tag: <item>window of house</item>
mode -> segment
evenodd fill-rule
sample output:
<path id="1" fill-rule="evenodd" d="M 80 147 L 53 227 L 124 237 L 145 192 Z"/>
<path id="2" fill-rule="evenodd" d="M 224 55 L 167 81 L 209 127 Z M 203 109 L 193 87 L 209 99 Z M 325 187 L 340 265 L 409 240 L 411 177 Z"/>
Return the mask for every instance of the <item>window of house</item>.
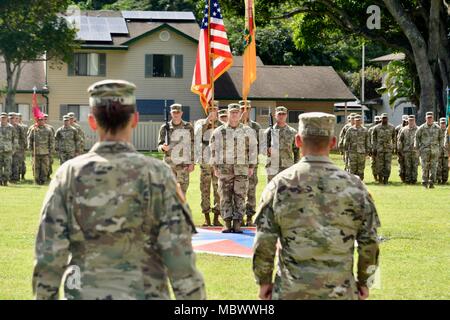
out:
<path id="1" fill-rule="evenodd" d="M 408 115 L 414 115 L 414 107 L 404 107 L 404 109 L 403 114 Z"/>
<path id="2" fill-rule="evenodd" d="M 288 113 L 288 123 L 298 123 L 298 118 L 300 114 L 304 113 L 304 111 L 293 110 L 289 110 Z"/>
<path id="3" fill-rule="evenodd" d="M 17 112 L 22 114 L 22 120 L 24 121 L 28 121 L 31 119 L 30 116 L 30 105 L 28 104 L 17 104 Z"/>
<path id="4" fill-rule="evenodd" d="M 158 77 L 162 77 L 183 78 L 183 55 L 173 55 L 151 54 L 146 54 L 145 57 L 145 78 Z"/>
<path id="5" fill-rule="evenodd" d="M 72 63 L 69 64 L 68 70 L 69 76 L 106 76 L 106 54 L 102 53 L 75 53 Z"/>

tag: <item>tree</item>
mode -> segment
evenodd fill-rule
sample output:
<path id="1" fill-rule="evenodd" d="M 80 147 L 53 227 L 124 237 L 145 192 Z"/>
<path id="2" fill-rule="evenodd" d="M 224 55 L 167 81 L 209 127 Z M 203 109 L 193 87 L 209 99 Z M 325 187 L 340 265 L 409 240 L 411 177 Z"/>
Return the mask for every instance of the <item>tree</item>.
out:
<path id="1" fill-rule="evenodd" d="M 69 26 L 65 19 L 58 14 L 63 13 L 66 9 L 70 1 L 64 0 L 23 0 L 19 1 L 11 0 L 3 0 L 0 4 L 0 53 L 5 63 L 7 83 L 5 105 L 7 111 L 12 111 L 15 104 L 15 95 L 23 67 L 25 62 L 41 59 L 45 57 L 48 60 L 53 59 L 56 61 L 70 62 L 75 45 L 75 37 L 76 31 Z"/>
<path id="2" fill-rule="evenodd" d="M 419 120 L 424 121 L 426 111 L 436 111 L 443 116 L 445 103 L 444 94 L 450 78 L 450 65 L 448 8 L 444 0 L 363 0 L 359 1 L 351 0 L 317 0 L 313 1 L 303 0 L 259 0 L 261 14 L 275 18 L 288 19 L 297 15 L 302 15 L 304 23 L 310 23 L 327 20 L 322 25 L 322 31 L 325 29 L 332 30 L 337 28 L 346 34 L 357 35 L 378 43 L 382 43 L 395 51 L 400 51 L 405 53 L 409 63 L 413 66 L 416 71 L 420 88 L 419 111 Z M 366 9 L 371 5 L 377 5 L 380 9 L 382 21 L 381 29 L 370 30 L 367 25 L 368 14 Z M 279 8 L 283 8 L 283 13 L 279 14 Z M 315 33 L 322 34 L 327 32 Z"/>

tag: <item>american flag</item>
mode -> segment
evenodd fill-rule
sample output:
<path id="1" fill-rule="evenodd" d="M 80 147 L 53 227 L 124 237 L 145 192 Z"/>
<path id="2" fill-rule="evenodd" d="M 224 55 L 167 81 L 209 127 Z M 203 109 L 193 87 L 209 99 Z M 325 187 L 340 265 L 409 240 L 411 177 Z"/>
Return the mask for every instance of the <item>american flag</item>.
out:
<path id="1" fill-rule="evenodd" d="M 200 100 L 203 107 L 206 110 L 212 99 L 213 91 L 213 81 L 217 80 L 218 78 L 232 66 L 233 59 L 230 48 L 220 6 L 218 0 L 205 0 L 206 4 L 204 12 L 204 16 L 201 25 L 196 64 L 194 72 L 191 90 L 200 96 Z M 212 63 L 213 69 L 213 79 L 211 82 L 211 59 L 213 59 Z M 209 28 L 207 23 L 210 23 Z M 210 3 L 211 8 L 208 7 Z M 209 20 L 209 13 L 211 15 Z"/>

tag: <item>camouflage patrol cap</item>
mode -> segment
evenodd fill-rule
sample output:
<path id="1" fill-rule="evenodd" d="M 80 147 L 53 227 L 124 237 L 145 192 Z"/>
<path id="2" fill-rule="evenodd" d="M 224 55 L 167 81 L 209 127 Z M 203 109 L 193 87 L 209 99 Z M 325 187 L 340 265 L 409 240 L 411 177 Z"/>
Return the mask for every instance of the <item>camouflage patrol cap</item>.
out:
<path id="1" fill-rule="evenodd" d="M 334 131 L 336 122 L 336 117 L 331 114 L 319 112 L 311 112 L 299 115 L 299 134 L 302 136 L 319 136 L 330 137 L 334 135 Z"/>
<path id="2" fill-rule="evenodd" d="M 8 117 L 8 114 L 6 112 L 2 112 L 0 115 L 1 118 L 6 117 Z"/>
<path id="3" fill-rule="evenodd" d="M 447 118 L 443 117 L 441 118 L 440 118 L 439 122 L 442 123 L 446 123 L 446 119 Z"/>
<path id="4" fill-rule="evenodd" d="M 16 113 L 16 116 L 21 117 L 22 117 L 22 114 L 20 113 Z"/>
<path id="5" fill-rule="evenodd" d="M 218 112 L 218 114 L 219 118 L 225 116 L 227 116 L 227 109 L 220 109 Z"/>
<path id="6" fill-rule="evenodd" d="M 70 118 L 75 118 L 75 113 L 71 112 L 66 115 Z"/>
<path id="7" fill-rule="evenodd" d="M 44 118 L 48 118 L 48 114 L 43 114 Z"/>
<path id="8" fill-rule="evenodd" d="M 215 108 L 219 108 L 220 101 L 216 100 L 213 101 L 213 105 Z"/>
<path id="9" fill-rule="evenodd" d="M 381 117 L 379 116 L 375 116 L 374 119 L 376 121 L 380 121 L 381 119 Z"/>
<path id="10" fill-rule="evenodd" d="M 283 106 L 278 106 L 275 111 L 275 114 L 281 114 L 279 113 L 286 114 L 287 114 L 287 108 Z"/>
<path id="11" fill-rule="evenodd" d="M 240 101 L 239 102 L 239 103 L 242 109 L 243 108 L 245 107 L 245 103 L 247 103 L 247 107 L 251 106 L 251 101 L 249 100 L 242 100 Z"/>
<path id="12" fill-rule="evenodd" d="M 414 119 L 415 121 L 415 116 L 413 115 L 409 115 L 408 117 L 408 121 L 410 119 Z"/>
<path id="13" fill-rule="evenodd" d="M 408 115 L 402 115 L 402 121 L 404 121 L 408 120 Z"/>
<path id="14" fill-rule="evenodd" d="M 361 115 L 357 114 L 354 116 L 355 121 L 356 120 L 362 120 L 362 119 Z"/>
<path id="15" fill-rule="evenodd" d="M 170 107 L 170 112 L 182 112 L 182 105 L 180 104 L 172 104 Z"/>
<path id="16" fill-rule="evenodd" d="M 381 116 L 381 118 L 388 118 L 388 117 L 387 113 L 382 113 Z"/>
<path id="17" fill-rule="evenodd" d="M 9 112 L 8 114 L 8 118 L 9 116 L 10 118 L 15 116 L 15 113 L 13 112 Z"/>
<path id="18" fill-rule="evenodd" d="M 435 116 L 434 115 L 434 113 L 432 112 L 426 112 L 426 118 L 431 117 Z"/>
<path id="19" fill-rule="evenodd" d="M 71 118 L 67 115 L 64 115 L 63 117 L 63 121 L 67 121 Z"/>
<path id="20" fill-rule="evenodd" d="M 240 105 L 236 103 L 232 103 L 228 105 L 228 111 L 237 111 L 235 110 L 239 111 L 240 109 Z"/>
<path id="21" fill-rule="evenodd" d="M 99 106 L 103 106 L 110 102 L 118 102 L 122 105 L 136 105 L 136 99 L 134 93 L 136 86 L 132 83 L 122 80 L 104 80 L 95 83 L 88 88 L 88 92 L 90 96 L 89 102 L 91 107 Z"/>

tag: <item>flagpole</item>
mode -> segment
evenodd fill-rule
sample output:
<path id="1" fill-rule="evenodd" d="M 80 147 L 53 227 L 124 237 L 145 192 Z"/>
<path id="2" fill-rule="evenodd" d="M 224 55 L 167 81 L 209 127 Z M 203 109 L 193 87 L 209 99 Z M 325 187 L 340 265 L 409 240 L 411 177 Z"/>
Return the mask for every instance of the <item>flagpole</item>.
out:
<path id="1" fill-rule="evenodd" d="M 211 0 L 208 0 L 208 38 L 209 62 L 210 66 L 209 71 L 210 71 L 211 91 L 211 95 L 210 108 L 208 114 L 213 110 L 214 106 L 215 95 L 214 92 L 215 87 L 214 84 L 214 67 L 213 62 L 214 60 L 212 56 L 211 43 Z M 215 123 L 214 119 L 211 123 L 212 129 L 213 131 L 215 128 Z"/>

